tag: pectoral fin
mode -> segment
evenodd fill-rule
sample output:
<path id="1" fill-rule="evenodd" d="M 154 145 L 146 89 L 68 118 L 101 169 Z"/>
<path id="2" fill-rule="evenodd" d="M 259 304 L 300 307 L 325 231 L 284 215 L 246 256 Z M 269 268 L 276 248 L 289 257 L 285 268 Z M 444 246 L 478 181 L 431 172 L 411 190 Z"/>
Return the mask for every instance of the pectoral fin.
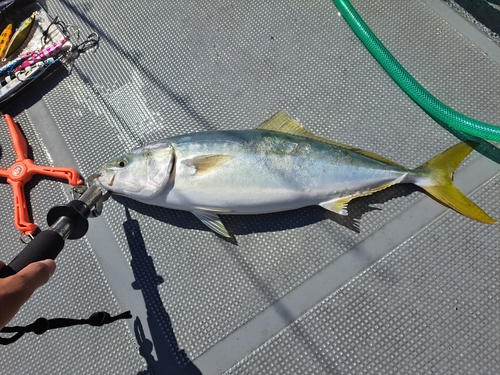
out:
<path id="1" fill-rule="evenodd" d="M 215 232 L 220 235 L 224 237 L 231 238 L 231 236 L 219 218 L 215 213 L 207 211 L 196 210 L 191 212 L 208 227 Z"/>
<path id="2" fill-rule="evenodd" d="M 184 160 L 182 163 L 186 165 L 195 169 L 197 171 L 194 173 L 206 173 L 211 171 L 227 163 L 233 159 L 233 157 L 229 155 L 221 154 L 214 155 L 208 155 L 200 156 Z"/>
<path id="3" fill-rule="evenodd" d="M 349 197 L 344 197 L 332 199 L 332 200 L 321 203 L 319 205 L 328 210 L 344 216 L 348 215 L 347 208 L 347 206 L 348 202 L 354 198 L 353 196 L 347 196 Z"/>

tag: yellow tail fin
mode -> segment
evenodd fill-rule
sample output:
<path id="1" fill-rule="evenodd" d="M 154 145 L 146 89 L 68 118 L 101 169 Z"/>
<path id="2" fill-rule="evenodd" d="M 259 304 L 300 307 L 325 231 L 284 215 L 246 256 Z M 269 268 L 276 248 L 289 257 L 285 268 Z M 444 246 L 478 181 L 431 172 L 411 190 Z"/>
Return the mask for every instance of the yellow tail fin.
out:
<path id="1" fill-rule="evenodd" d="M 415 183 L 437 200 L 465 216 L 478 221 L 489 224 L 499 224 L 496 220 L 492 218 L 454 186 L 452 181 L 454 172 L 463 160 L 474 148 L 465 143 L 461 143 L 452 147 L 431 159 L 426 163 L 411 172 L 424 177 L 416 179 Z"/>

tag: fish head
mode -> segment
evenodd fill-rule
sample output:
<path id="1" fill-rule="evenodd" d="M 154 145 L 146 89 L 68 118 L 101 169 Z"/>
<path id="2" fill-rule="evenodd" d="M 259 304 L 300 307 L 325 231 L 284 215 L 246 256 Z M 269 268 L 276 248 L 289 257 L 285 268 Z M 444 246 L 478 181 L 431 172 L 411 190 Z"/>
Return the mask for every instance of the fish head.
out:
<path id="1" fill-rule="evenodd" d="M 154 198 L 163 192 L 173 179 L 172 173 L 175 160 L 174 148 L 170 145 L 162 145 L 154 144 L 133 151 L 113 159 L 100 168 L 99 172 L 99 176 L 96 180 L 97 185 L 108 191 L 134 199 L 141 200 L 146 200 Z"/>

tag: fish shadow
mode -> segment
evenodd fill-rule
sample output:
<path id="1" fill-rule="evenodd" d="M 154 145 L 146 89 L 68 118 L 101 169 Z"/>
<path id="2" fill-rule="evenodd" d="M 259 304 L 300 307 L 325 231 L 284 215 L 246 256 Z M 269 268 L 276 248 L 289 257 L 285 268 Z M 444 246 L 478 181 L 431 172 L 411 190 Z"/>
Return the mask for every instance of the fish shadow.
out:
<path id="1" fill-rule="evenodd" d="M 221 220 L 230 234 L 235 235 L 246 235 L 254 233 L 275 232 L 299 228 L 318 223 L 324 220 L 331 220 L 353 232 L 360 233 L 360 223 L 362 216 L 371 211 L 384 209 L 371 206 L 375 204 L 385 203 L 393 199 L 407 196 L 420 189 L 414 185 L 406 184 L 400 184 L 368 196 L 355 199 L 349 203 L 348 208 L 349 215 L 343 216 L 327 210 L 319 206 L 310 206 L 298 209 L 274 213 L 254 215 L 220 215 Z M 190 212 L 148 205 L 123 196 L 113 195 L 113 199 L 127 208 L 170 225 L 186 229 L 211 231 Z M 235 238 L 225 240 L 236 244 Z"/>

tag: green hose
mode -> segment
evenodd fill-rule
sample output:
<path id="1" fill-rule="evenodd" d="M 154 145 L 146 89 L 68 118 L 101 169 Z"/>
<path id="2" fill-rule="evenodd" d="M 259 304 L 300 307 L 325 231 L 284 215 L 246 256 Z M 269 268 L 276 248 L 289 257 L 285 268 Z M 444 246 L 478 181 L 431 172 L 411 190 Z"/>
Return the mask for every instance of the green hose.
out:
<path id="1" fill-rule="evenodd" d="M 500 126 L 486 123 L 466 116 L 458 112 L 447 106 L 432 95 L 414 79 L 384 46 L 381 42 L 369 28 L 348 0 L 333 0 L 343 17 L 366 47 L 386 71 L 407 94 L 430 115 L 448 125 L 455 130 L 481 138 L 490 140 L 500 142 Z"/>

